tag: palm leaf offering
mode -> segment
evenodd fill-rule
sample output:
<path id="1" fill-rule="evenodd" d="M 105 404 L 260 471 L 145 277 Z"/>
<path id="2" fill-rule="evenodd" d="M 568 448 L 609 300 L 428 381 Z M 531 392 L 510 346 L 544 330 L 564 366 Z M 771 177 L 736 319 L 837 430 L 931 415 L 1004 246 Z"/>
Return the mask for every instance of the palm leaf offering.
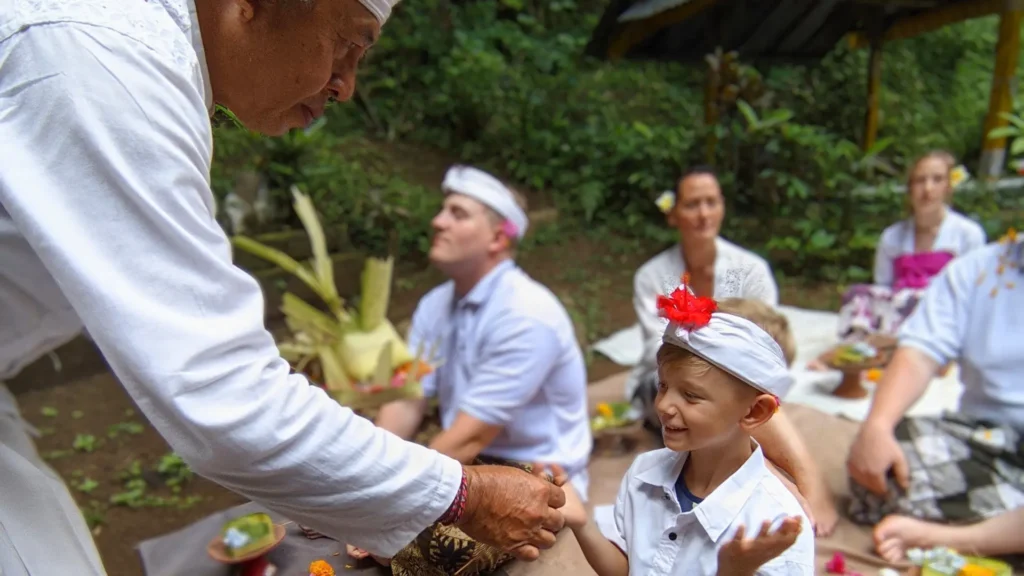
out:
<path id="1" fill-rule="evenodd" d="M 599 432 L 605 430 L 619 428 L 632 424 L 635 420 L 628 416 L 632 405 L 627 402 L 618 402 L 616 403 L 602 403 L 597 406 L 597 414 L 591 419 L 591 428 L 593 432 Z"/>
<path id="2" fill-rule="evenodd" d="M 279 352 L 297 370 L 313 376 L 340 403 L 355 409 L 369 410 L 395 399 L 421 397 L 420 380 L 434 369 L 426 359 L 432 358 L 434 350 L 424 350 L 422 345 L 414 355 L 387 317 L 394 266 L 393 258 L 367 258 L 361 278 L 361 294 L 358 309 L 347 309 L 336 287 L 333 266 L 322 226 L 310 198 L 292 186 L 295 210 L 309 237 L 313 255 L 310 263 L 301 263 L 284 253 L 245 236 L 236 236 L 231 240 L 234 246 L 272 263 L 301 280 L 322 301 L 322 309 L 289 292 L 283 294 L 281 309 L 292 337 L 278 343 Z"/>
<path id="3" fill-rule="evenodd" d="M 953 550 L 946 548 L 937 547 L 928 550 L 916 549 L 908 550 L 908 559 L 919 568 L 915 572 L 921 576 L 1009 576 L 1013 573 L 1011 567 L 1007 564 L 998 560 L 967 555 L 963 555 Z"/>

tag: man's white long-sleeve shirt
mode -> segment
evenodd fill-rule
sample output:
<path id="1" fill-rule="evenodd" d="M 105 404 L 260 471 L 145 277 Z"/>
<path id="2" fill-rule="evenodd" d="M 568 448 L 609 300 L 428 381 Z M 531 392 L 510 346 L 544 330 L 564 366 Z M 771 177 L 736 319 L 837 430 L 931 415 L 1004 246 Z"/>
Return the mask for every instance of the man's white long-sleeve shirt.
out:
<path id="1" fill-rule="evenodd" d="M 196 472 L 291 518 L 383 556 L 391 556 L 447 510 L 462 480 L 459 462 L 401 440 L 342 407 L 288 368 L 263 323 L 264 301 L 257 282 L 232 264 L 229 240 L 214 219 L 214 200 L 208 183 L 213 141 L 209 115 L 213 103 L 194 9 L 187 0 L 7 0 L 0 4 L 0 379 L 14 374 L 26 363 L 71 338 L 84 324 L 121 382 L 158 431 Z"/>

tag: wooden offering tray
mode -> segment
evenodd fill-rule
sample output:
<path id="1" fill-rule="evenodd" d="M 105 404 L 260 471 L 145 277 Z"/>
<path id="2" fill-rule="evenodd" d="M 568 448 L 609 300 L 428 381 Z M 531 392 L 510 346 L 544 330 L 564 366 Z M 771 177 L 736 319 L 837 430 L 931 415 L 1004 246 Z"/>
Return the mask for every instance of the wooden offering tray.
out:
<path id="1" fill-rule="evenodd" d="M 896 348 L 897 340 L 893 336 L 877 335 L 869 335 L 862 341 L 842 344 L 826 353 L 822 358 L 823 363 L 832 369 L 842 372 L 843 378 L 839 385 L 832 393 L 837 397 L 853 399 L 865 398 L 870 392 L 861 384 L 862 374 L 865 370 L 882 369 L 889 363 Z"/>

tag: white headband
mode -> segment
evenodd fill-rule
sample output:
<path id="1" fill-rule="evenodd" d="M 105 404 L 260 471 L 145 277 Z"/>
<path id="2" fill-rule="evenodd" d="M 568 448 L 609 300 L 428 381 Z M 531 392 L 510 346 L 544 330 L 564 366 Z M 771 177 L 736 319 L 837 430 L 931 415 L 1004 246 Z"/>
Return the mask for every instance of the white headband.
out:
<path id="1" fill-rule="evenodd" d="M 528 218 L 509 189 L 493 176 L 473 167 L 455 165 L 450 168 L 446 174 L 441 189 L 446 193 L 456 193 L 473 198 L 492 209 L 505 219 L 514 229 L 507 230 L 509 235 L 521 239 L 525 234 L 528 227 Z"/>
<path id="2" fill-rule="evenodd" d="M 400 0 L 359 0 L 361 4 L 369 10 L 378 20 L 382 26 L 389 17 L 392 9 Z"/>
<path id="3" fill-rule="evenodd" d="M 768 333 L 754 323 L 735 315 L 716 311 L 718 306 L 712 299 L 695 297 L 684 284 L 668 296 L 658 296 L 659 313 L 670 320 L 662 341 L 688 350 L 760 391 L 773 395 L 781 400 L 791 388 L 793 381 L 780 346 Z"/>

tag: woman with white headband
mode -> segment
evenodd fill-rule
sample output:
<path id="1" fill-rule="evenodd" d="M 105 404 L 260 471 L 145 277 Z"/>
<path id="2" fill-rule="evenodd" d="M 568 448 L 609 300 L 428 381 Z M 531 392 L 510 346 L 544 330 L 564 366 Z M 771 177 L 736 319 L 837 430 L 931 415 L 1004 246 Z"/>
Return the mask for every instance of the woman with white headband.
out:
<path id="1" fill-rule="evenodd" d="M 145 0 L 6 0 L 0 3 L 0 198 L 0 381 L 86 328 L 127 391 L 156 429 L 196 472 L 293 520 L 381 555 L 390 556 L 439 519 L 528 560 L 553 543 L 561 522 L 562 491 L 542 479 L 508 468 L 476 468 L 394 437 L 340 406 L 289 368 L 263 324 L 264 301 L 256 280 L 232 264 L 229 240 L 216 223 L 210 181 L 212 134 L 210 117 L 216 103 L 229 108 L 246 127 L 274 136 L 313 123 L 329 100 L 348 100 L 354 92 L 357 63 L 376 40 L 396 0 Z M 7 576 L 62 574 L 94 576 L 105 572 L 88 529 L 65 485 L 38 455 L 12 396 L 0 385 L 0 572 Z"/>
<path id="2" fill-rule="evenodd" d="M 638 456 L 622 482 L 615 505 L 613 533 L 603 534 L 589 518 L 580 502 L 567 493 L 566 524 L 573 530 L 590 565 L 602 576 L 639 575 L 797 576 L 814 574 L 814 538 L 810 523 L 797 500 L 767 466 L 760 447 L 750 434 L 772 417 L 793 381 L 777 338 L 767 332 L 761 319 L 774 313 L 768 305 L 740 300 L 716 301 L 707 297 L 696 297 L 684 283 L 669 296 L 658 297 L 658 310 L 669 322 L 657 355 L 660 384 L 656 402 L 666 448 Z"/>

